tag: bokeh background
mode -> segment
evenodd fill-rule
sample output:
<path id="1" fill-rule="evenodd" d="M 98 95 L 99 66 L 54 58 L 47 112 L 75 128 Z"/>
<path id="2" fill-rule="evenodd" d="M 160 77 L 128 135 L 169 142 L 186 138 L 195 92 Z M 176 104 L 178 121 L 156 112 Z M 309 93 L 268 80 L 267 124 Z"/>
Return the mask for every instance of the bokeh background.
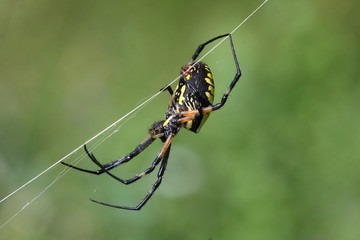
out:
<path id="1" fill-rule="evenodd" d="M 106 176 L 95 176 L 71 170 L 5 226 L 0 231 L 0 239 L 277 239 L 355 239 L 360 238 L 360 108 L 360 67 L 360 27 L 358 1 L 310 0 L 299 1 L 271 0 L 233 35 L 234 43 L 243 74 L 224 108 L 212 114 L 198 135 L 183 130 L 175 139 L 162 186 L 140 212 L 124 211 L 100 206 L 88 201 L 89 197 L 115 204 L 133 206 L 140 202 L 156 179 L 156 172 L 131 186 L 125 186 Z M 156 92 L 178 76 L 181 66 L 187 63 L 198 45 L 215 36 L 231 31 L 262 2 L 249 0 L 217 1 L 53 1 L 39 0 L 27 1 L 1 0 L 0 8 L 0 194 L 2 198 L 57 161 Z M 107 163 L 131 151 L 147 134 L 148 127 L 156 121 L 163 119 L 169 99 L 169 93 L 163 93 L 125 123 L 117 128 L 118 132 L 92 150 L 101 162 Z M 50 184 L 65 167 L 56 167 L 0 205 L 0 226 Z M 234 76 L 235 68 L 227 40 L 205 59 L 212 69 L 216 86 L 217 102 Z M 125 178 L 133 176 L 149 166 L 161 147 L 161 143 L 156 143 L 139 157 L 113 172 Z M 88 158 L 84 158 L 78 166 L 95 169 Z M 83 155 L 82 149 L 66 161 L 70 162 Z"/>

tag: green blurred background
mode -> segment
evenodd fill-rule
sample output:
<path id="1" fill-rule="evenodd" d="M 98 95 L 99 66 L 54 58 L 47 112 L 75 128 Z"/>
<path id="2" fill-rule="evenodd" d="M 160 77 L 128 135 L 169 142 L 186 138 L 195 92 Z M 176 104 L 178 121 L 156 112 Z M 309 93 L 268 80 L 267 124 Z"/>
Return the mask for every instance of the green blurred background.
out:
<path id="1" fill-rule="evenodd" d="M 71 170 L 0 231 L 0 239 L 292 239 L 360 239 L 360 126 L 360 90 L 359 86 L 360 38 L 359 4 L 357 0 L 339 2 L 331 0 L 301 1 L 271 0 L 233 35 L 234 42 L 243 75 L 224 108 L 212 114 L 199 135 L 183 130 L 174 141 L 167 171 L 162 185 L 142 211 L 134 212 L 103 207 L 90 202 L 89 197 L 110 203 L 133 206 L 143 198 L 156 179 L 156 172 L 131 186 L 125 186 L 106 176 L 95 176 Z M 198 45 L 215 36 L 231 31 L 262 2 L 249 0 L 217 1 L 49 1 L 39 0 L 27 1 L 1 0 L 0 8 L 0 198 L 4 197 L 125 114 L 178 76 L 181 66 L 187 63 Z M 94 153 L 104 164 L 129 152 L 146 136 L 148 127 L 154 122 L 163 119 L 169 99 L 169 93 L 163 93 L 122 126 L 119 131 L 96 148 Z M 39 179 L 0 204 L 0 226 L 45 188 L 65 167 L 57 166 Z M 227 40 L 204 60 L 211 66 L 215 81 L 217 102 L 236 73 Z M 161 147 L 161 143 L 156 143 L 132 162 L 113 172 L 124 177 L 130 177 L 148 167 Z M 84 158 L 79 166 L 96 169 L 89 159 Z M 66 161 L 70 162 L 83 154 L 82 149 Z"/>

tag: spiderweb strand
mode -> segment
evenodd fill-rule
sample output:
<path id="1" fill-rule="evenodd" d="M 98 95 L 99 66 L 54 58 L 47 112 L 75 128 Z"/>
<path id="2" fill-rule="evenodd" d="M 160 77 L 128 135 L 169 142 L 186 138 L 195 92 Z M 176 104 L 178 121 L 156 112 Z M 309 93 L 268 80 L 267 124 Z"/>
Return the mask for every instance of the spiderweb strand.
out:
<path id="1" fill-rule="evenodd" d="M 234 29 L 231 33 L 232 34 L 241 26 L 254 14 L 267 2 L 269 1 L 267 0 L 266 0 L 261 4 L 249 15 L 237 26 Z M 212 52 L 221 44 L 229 37 L 227 36 L 220 41 L 212 48 L 200 58 L 197 62 L 201 61 L 204 58 L 209 54 Z M 196 64 L 195 62 L 194 66 Z M 171 82 L 170 86 L 172 84 Z"/>
<path id="2" fill-rule="evenodd" d="M 65 156 L 44 170 L 30 180 L 14 191 L 7 195 L 7 196 L 0 200 L 0 204 L 22 189 L 53 168 L 57 165 L 62 161 L 67 159 L 79 150 L 85 145 L 97 138 L 104 133 L 117 125 L 126 118 L 140 110 L 144 107 L 151 101 L 165 90 L 162 90 L 150 97 L 132 110 L 116 121 L 81 145 Z M 22 211 L 33 202 L 38 198 L 54 184 L 58 180 L 68 172 L 72 168 L 68 168 L 61 171 L 55 179 L 43 190 L 35 197 L 29 202 L 24 205 L 19 211 L 3 224 L 0 226 L 0 230 L 2 228 L 14 218 Z M 268 0 L 266 0 L 261 4 L 249 15 L 237 26 L 234 29 L 231 33 L 232 34 L 260 9 Z M 216 49 L 219 45 L 225 41 L 229 37 L 225 37 L 199 59 L 197 62 L 201 61 L 205 57 Z M 118 131 L 116 129 L 107 136 L 99 141 L 97 144 L 100 144 L 115 133 Z M 179 75 L 178 77 L 169 83 L 164 89 L 169 86 L 176 82 L 180 77 Z M 79 162 L 83 158 L 85 154 L 80 155 L 74 162 Z"/>
<path id="3" fill-rule="evenodd" d="M 122 117 L 97 134 L 78 147 L 68 154 L 56 162 L 40 173 L 20 187 L 2 199 L 0 202 L 1 203 L 23 188 L 54 167 L 62 161 L 68 158 L 80 149 L 86 144 L 87 144 L 111 128 L 115 126 L 124 119 L 136 111 L 143 107 L 158 95 L 162 92 L 160 91 L 142 103 Z M 170 85 L 178 79 L 178 78 L 169 84 Z M 114 134 L 116 132 L 113 132 L 110 136 Z"/>

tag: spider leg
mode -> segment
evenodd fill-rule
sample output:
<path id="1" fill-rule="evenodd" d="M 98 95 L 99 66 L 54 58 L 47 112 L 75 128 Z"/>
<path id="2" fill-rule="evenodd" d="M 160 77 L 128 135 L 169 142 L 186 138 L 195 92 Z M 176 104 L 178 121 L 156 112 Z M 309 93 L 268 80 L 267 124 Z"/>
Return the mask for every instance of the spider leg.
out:
<path id="1" fill-rule="evenodd" d="M 212 38 L 214 39 L 211 39 L 206 42 L 199 45 L 192 58 L 191 61 L 195 61 L 199 54 L 201 53 L 205 46 L 216 40 L 224 37 L 231 36 L 231 34 L 224 34 L 219 36 Z"/>
<path id="2" fill-rule="evenodd" d="M 160 152 L 157 156 L 153 162 L 151 166 L 144 171 L 142 173 L 138 174 L 132 178 L 125 180 L 119 178 L 110 172 L 106 170 L 103 171 L 107 173 L 107 174 L 126 185 L 129 184 L 130 184 L 138 180 L 148 174 L 151 173 L 160 162 L 166 152 L 167 149 L 171 143 L 172 139 L 173 139 L 173 135 L 170 135 L 166 140 L 163 147 Z M 169 137 L 172 136 L 171 138 Z"/>
<path id="3" fill-rule="evenodd" d="M 236 55 L 231 34 L 225 34 L 214 38 L 204 43 L 199 46 L 191 60 L 191 61 L 195 61 L 195 60 L 206 45 L 220 38 L 227 37 L 229 37 L 231 47 L 234 60 L 236 67 L 236 72 L 235 76 L 227 90 L 223 96 L 221 100 L 221 102 L 211 106 L 195 110 L 185 111 L 181 112 L 181 116 L 184 117 L 179 119 L 179 122 L 182 123 L 193 120 L 202 114 L 210 113 L 211 112 L 220 109 L 226 102 L 230 93 L 241 76 L 242 75 L 238 61 Z"/>
<path id="4" fill-rule="evenodd" d="M 236 73 L 232 82 L 231 82 L 229 87 L 223 96 L 221 102 L 210 107 L 207 107 L 210 109 L 206 110 L 209 112 L 217 110 L 221 108 L 225 103 L 230 93 L 241 76 L 242 75 L 238 61 L 236 55 L 233 43 L 231 34 L 228 34 L 232 51 L 233 56 L 236 67 Z"/>
<path id="5" fill-rule="evenodd" d="M 189 115 L 179 119 L 178 120 L 179 123 L 185 123 L 187 122 L 195 119 L 199 116 L 201 116 L 199 112 L 199 110 L 193 110 L 191 111 L 192 113 L 193 111 L 192 115 Z M 191 112 L 189 111 L 186 112 Z"/>
<path id="6" fill-rule="evenodd" d="M 165 87 L 159 90 L 162 91 L 167 91 L 171 94 L 169 95 L 173 95 L 173 91 L 171 87 L 172 86 L 169 86 Z"/>
<path id="7" fill-rule="evenodd" d="M 162 180 L 163 175 L 165 171 L 167 164 L 170 151 L 171 143 L 174 136 L 175 135 L 169 135 L 163 147 L 158 155 L 154 161 L 151 167 L 146 170 L 142 173 L 131 179 L 129 181 L 133 182 L 141 178 L 147 174 L 153 171 L 157 164 L 161 161 L 160 170 L 159 168 L 158 174 L 158 178 L 149 192 L 145 197 L 136 207 L 132 207 L 120 206 L 106 203 L 91 199 L 90 200 L 96 203 L 106 206 L 123 209 L 130 210 L 139 210 L 144 206 L 154 193 L 160 185 Z"/>
<path id="8" fill-rule="evenodd" d="M 63 162 L 61 162 L 62 164 L 77 170 L 92 174 L 99 175 L 112 169 L 124 163 L 129 161 L 140 153 L 150 145 L 156 138 L 153 138 L 150 134 L 141 144 L 136 147 L 134 151 L 133 151 L 129 154 L 125 156 L 124 157 L 110 163 L 103 165 L 97 160 L 93 154 L 88 151 L 86 145 L 84 145 L 85 152 L 86 152 L 89 157 L 94 163 L 100 167 L 100 169 L 98 170 L 89 170 L 77 167 L 73 165 Z"/>

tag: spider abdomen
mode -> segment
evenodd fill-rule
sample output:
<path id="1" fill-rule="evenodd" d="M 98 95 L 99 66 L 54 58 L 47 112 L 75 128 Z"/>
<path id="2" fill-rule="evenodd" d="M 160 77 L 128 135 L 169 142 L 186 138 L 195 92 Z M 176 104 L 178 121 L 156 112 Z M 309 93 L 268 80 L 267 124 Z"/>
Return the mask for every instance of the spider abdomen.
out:
<path id="1" fill-rule="evenodd" d="M 212 74 L 207 64 L 201 62 L 197 62 L 194 66 L 188 65 L 182 68 L 182 74 L 178 84 L 175 90 L 174 95 L 172 102 L 172 106 L 174 107 L 176 112 L 195 110 L 199 110 L 202 108 L 207 107 L 212 105 L 214 100 L 214 83 Z M 209 114 L 203 114 L 203 115 L 185 123 L 184 127 L 196 133 L 197 133 L 208 118 Z"/>

